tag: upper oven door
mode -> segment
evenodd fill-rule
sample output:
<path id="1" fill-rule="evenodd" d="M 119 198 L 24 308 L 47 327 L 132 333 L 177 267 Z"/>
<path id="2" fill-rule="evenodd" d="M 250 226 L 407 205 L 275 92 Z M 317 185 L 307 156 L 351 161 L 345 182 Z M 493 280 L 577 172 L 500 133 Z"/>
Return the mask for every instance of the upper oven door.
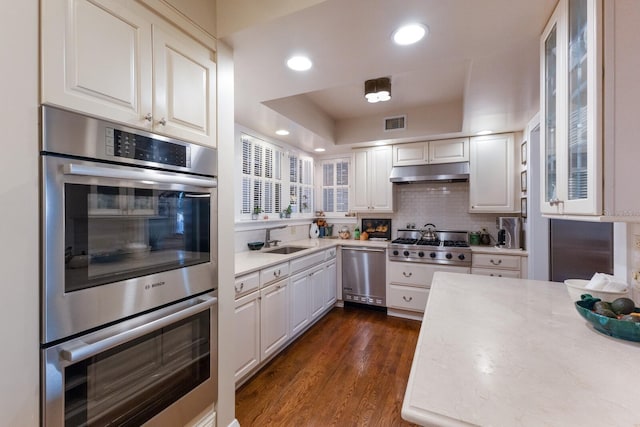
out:
<path id="1" fill-rule="evenodd" d="M 43 269 L 44 273 L 43 306 L 43 343 L 49 342 L 215 288 L 217 273 L 215 237 L 216 180 L 211 178 L 45 155 L 43 159 Z"/>

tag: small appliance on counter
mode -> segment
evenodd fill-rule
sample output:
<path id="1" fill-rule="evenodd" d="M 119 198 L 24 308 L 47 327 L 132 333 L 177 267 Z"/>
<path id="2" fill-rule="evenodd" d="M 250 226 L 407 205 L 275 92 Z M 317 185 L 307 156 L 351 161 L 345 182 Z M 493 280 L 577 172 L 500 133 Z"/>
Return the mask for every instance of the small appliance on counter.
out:
<path id="1" fill-rule="evenodd" d="M 378 240 L 387 241 L 391 240 L 391 219 L 383 219 L 363 218 L 361 222 L 361 232 L 366 232 L 368 236 L 368 240 Z"/>
<path id="2" fill-rule="evenodd" d="M 521 249 L 522 228 L 521 217 L 498 217 L 498 230 L 497 247 L 509 249 Z"/>

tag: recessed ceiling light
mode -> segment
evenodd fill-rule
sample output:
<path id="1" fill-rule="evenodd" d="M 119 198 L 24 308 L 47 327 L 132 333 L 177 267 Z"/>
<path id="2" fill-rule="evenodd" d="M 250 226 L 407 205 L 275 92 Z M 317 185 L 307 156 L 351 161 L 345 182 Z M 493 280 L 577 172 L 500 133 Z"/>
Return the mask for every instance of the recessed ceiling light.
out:
<path id="1" fill-rule="evenodd" d="M 493 131 L 491 130 L 484 130 L 476 132 L 476 135 L 488 135 L 493 133 Z"/>
<path id="2" fill-rule="evenodd" d="M 325 148 L 315 148 L 314 151 L 317 152 L 324 152 L 326 151 Z"/>
<path id="3" fill-rule="evenodd" d="M 417 42 L 423 38 L 428 32 L 428 28 L 421 24 L 409 24 L 398 28 L 393 34 L 393 39 L 396 44 L 401 45 L 408 45 L 413 44 Z"/>
<path id="4" fill-rule="evenodd" d="M 287 60 L 287 66 L 291 69 L 297 71 L 304 71 L 310 69 L 312 65 L 311 61 L 308 57 L 304 56 L 294 56 Z"/>
<path id="5" fill-rule="evenodd" d="M 291 133 L 287 130 L 283 129 L 280 129 L 275 132 L 277 135 L 284 136 L 288 135 Z"/>

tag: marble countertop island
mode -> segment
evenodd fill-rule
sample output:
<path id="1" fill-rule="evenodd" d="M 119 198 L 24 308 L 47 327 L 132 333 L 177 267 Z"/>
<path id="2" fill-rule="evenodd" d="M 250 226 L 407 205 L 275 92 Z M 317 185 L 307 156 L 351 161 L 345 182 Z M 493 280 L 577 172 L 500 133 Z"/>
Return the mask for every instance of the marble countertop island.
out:
<path id="1" fill-rule="evenodd" d="M 402 416 L 405 420 L 427 426 L 599 426 L 640 427 L 640 344 L 608 337 L 596 331 L 582 319 L 576 311 L 564 285 L 560 283 L 439 272 L 435 274 L 420 333 L 402 408 Z"/>

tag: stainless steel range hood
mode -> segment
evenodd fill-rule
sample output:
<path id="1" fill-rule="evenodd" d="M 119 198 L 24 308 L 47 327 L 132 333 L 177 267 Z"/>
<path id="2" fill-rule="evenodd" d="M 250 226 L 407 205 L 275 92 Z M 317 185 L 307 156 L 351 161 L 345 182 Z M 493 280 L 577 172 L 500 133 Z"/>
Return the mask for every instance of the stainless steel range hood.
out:
<path id="1" fill-rule="evenodd" d="M 469 177 L 469 162 L 459 162 L 455 163 L 429 164 L 423 165 L 401 166 L 393 167 L 390 176 L 390 182 L 399 184 L 406 183 L 429 182 L 461 182 L 468 181 Z"/>

